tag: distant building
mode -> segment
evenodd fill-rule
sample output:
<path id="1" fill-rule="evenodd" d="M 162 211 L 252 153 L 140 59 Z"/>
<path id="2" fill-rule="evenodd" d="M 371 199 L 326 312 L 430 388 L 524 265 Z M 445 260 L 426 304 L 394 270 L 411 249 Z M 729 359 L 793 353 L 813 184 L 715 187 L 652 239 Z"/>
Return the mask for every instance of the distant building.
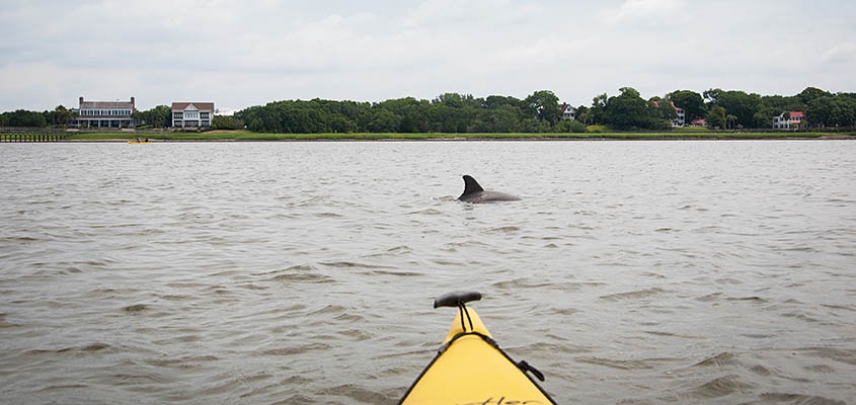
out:
<path id="1" fill-rule="evenodd" d="M 693 119 L 690 125 L 692 127 L 706 127 L 707 125 L 705 119 L 701 118 Z"/>
<path id="2" fill-rule="evenodd" d="M 672 120 L 672 127 L 682 127 L 686 125 L 686 115 L 685 110 L 676 106 L 670 99 L 670 102 L 674 108 L 676 112 L 677 116 L 676 118 Z"/>
<path id="3" fill-rule="evenodd" d="M 213 102 L 173 102 L 171 107 L 172 115 L 172 126 L 175 128 L 205 128 L 210 127 L 214 114 L 215 110 Z"/>
<path id="4" fill-rule="evenodd" d="M 804 127 L 806 122 L 804 113 L 799 111 L 791 111 L 789 112 L 784 112 L 777 116 L 773 117 L 772 122 L 772 128 L 779 130 L 787 130 L 798 129 Z"/>
<path id="5" fill-rule="evenodd" d="M 83 95 L 79 99 L 79 107 L 76 109 L 72 109 L 72 113 L 76 114 L 77 118 L 72 122 L 72 126 L 79 127 L 110 128 L 133 128 L 134 126 L 132 115 L 135 110 L 135 97 L 130 97 L 130 102 L 120 101 L 85 101 Z"/>
<path id="6" fill-rule="evenodd" d="M 673 101 L 669 100 L 669 102 L 675 111 L 677 117 L 671 120 L 672 127 L 681 127 L 685 126 L 686 118 L 685 111 L 681 108 L 675 105 Z M 660 106 L 659 101 L 651 99 L 651 103 L 652 101 L 658 109 Z"/>
<path id="7" fill-rule="evenodd" d="M 562 114 L 562 119 L 565 120 L 575 120 L 575 108 L 571 106 L 571 105 L 567 103 L 564 103 L 560 106 Z"/>

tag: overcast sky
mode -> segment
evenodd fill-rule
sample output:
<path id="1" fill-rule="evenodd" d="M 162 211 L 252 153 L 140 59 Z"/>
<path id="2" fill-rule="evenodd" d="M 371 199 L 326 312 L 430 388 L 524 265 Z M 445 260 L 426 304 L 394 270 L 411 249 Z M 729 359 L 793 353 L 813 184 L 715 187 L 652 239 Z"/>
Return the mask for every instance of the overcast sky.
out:
<path id="1" fill-rule="evenodd" d="M 378 101 L 411 96 L 429 100 L 449 91 L 483 97 L 493 94 L 523 98 L 538 90 L 551 90 L 565 103 L 589 105 L 597 94 L 615 95 L 625 85 L 636 89 L 646 98 L 683 88 L 700 92 L 712 88 L 741 90 L 763 94 L 794 95 L 810 85 L 834 92 L 856 92 L 856 0 L 370 0 L 258 1 L 218 0 L 0 0 L 0 111 L 52 109 L 58 105 L 76 108 L 80 95 L 89 100 L 125 100 L 135 96 L 138 110 L 178 101 L 213 101 L 218 108 L 235 110 L 279 100 L 320 98 L 337 100 Z"/>

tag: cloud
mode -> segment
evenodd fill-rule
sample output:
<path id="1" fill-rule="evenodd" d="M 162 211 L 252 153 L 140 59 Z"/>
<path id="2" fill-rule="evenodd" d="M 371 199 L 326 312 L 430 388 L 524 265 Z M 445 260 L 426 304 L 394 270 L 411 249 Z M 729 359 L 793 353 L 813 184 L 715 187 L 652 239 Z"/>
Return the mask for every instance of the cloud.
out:
<path id="1" fill-rule="evenodd" d="M 545 9 L 538 2 L 526 1 L 498 0 L 472 0 L 468 1 L 454 0 L 425 0 L 411 12 L 402 18 L 403 27 L 433 27 L 466 31 L 482 31 L 486 29 L 492 31 L 502 25 L 524 22 L 538 16 Z"/>
<path id="2" fill-rule="evenodd" d="M 772 0 L 701 2 L 681 0 L 612 0 L 604 3 L 578 0 L 385 0 L 302 2 L 297 1 L 157 0 L 126 2 L 115 0 L 5 0 L 0 5 L 0 111 L 19 108 L 48 109 L 58 104 L 75 105 L 80 94 L 89 99 L 124 99 L 134 95 L 142 109 L 177 100 L 212 100 L 219 105 L 241 108 L 283 99 L 322 98 L 374 101 L 410 96 L 429 99 L 446 92 L 525 97 L 536 90 L 551 89 L 564 101 L 587 104 L 593 96 L 629 85 L 647 95 L 659 95 L 675 89 L 739 88 L 764 94 L 796 92 L 807 86 L 823 84 L 833 91 L 853 91 L 854 44 L 840 38 L 856 38 L 856 29 L 851 20 L 856 3 L 834 0 L 806 9 Z M 758 15 L 770 16 L 778 24 L 758 25 Z M 711 32 L 709 16 L 728 16 L 716 20 L 716 32 Z M 823 25 L 806 23 L 808 17 Z"/>
<path id="3" fill-rule="evenodd" d="M 58 105 L 77 106 L 77 97 L 84 96 L 89 99 L 106 100 L 125 99 L 133 95 L 143 86 L 137 72 L 130 70 L 114 70 L 104 71 L 96 69 L 72 69 L 47 63 L 13 63 L 0 67 L 0 87 L 3 91 L 3 100 L 12 100 L 21 104 L 9 109 L 26 108 L 39 111 L 53 108 Z M 37 104 L 29 104 L 34 100 L 43 100 Z"/>
<path id="4" fill-rule="evenodd" d="M 844 42 L 836 45 L 823 54 L 821 61 L 823 64 L 838 65 L 856 62 L 856 43 L 850 42 Z"/>
<path id="5" fill-rule="evenodd" d="M 605 21 L 616 24 L 626 23 L 643 24 L 655 26 L 657 25 L 674 23 L 677 20 L 684 20 L 683 17 L 687 11 L 684 5 L 684 0 L 624 0 L 620 7 L 606 9 L 601 14 L 601 18 Z"/>
<path id="6" fill-rule="evenodd" d="M 0 66 L 0 101 L 9 100 L 0 104 L 4 106 L 8 104 L 7 108 L 0 108 L 0 112 L 22 108 L 40 111 L 50 109 L 57 105 L 62 104 L 60 86 L 70 78 L 67 72 L 57 67 L 45 64 L 21 64 L 14 63 Z M 47 103 L 43 100 L 53 100 Z M 13 99 L 17 104 L 12 104 Z"/>

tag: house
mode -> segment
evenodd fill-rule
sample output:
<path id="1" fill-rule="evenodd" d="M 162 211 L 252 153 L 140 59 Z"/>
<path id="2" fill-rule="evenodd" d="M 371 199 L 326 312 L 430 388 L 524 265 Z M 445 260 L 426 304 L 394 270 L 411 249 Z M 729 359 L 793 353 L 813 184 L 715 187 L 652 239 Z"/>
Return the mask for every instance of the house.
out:
<path id="1" fill-rule="evenodd" d="M 671 120 L 672 127 L 681 127 L 685 126 L 686 118 L 685 111 L 681 108 L 675 105 L 673 101 L 669 100 L 669 102 L 675 111 L 677 117 Z M 661 107 L 659 101 L 651 99 L 651 101 L 657 108 Z"/>
<path id="2" fill-rule="evenodd" d="M 672 120 L 672 127 L 681 127 L 685 126 L 686 122 L 686 115 L 685 110 L 676 106 L 670 99 L 670 102 L 674 108 L 677 114 L 676 118 Z"/>
<path id="3" fill-rule="evenodd" d="M 692 120 L 690 124 L 691 127 L 702 128 L 707 126 L 705 119 L 701 118 L 697 118 L 697 119 Z"/>
<path id="4" fill-rule="evenodd" d="M 806 124 L 805 116 L 804 112 L 796 111 L 792 111 L 788 112 L 783 112 L 779 115 L 772 118 L 772 128 L 778 130 L 791 130 L 803 128 Z"/>
<path id="5" fill-rule="evenodd" d="M 213 102 L 173 102 L 171 107 L 172 117 L 172 127 L 177 128 L 205 128 L 210 127 L 214 114 L 215 110 Z"/>
<path id="6" fill-rule="evenodd" d="M 565 120 L 575 120 L 575 109 L 571 105 L 567 103 L 563 103 L 560 107 L 562 114 L 562 119 Z"/>
<path id="7" fill-rule="evenodd" d="M 83 95 L 79 99 L 79 107 L 76 109 L 72 108 L 72 113 L 77 117 L 72 121 L 71 125 L 76 127 L 115 128 L 134 128 L 134 122 L 132 115 L 135 110 L 135 97 L 130 97 L 130 102 L 122 101 L 85 101 Z"/>

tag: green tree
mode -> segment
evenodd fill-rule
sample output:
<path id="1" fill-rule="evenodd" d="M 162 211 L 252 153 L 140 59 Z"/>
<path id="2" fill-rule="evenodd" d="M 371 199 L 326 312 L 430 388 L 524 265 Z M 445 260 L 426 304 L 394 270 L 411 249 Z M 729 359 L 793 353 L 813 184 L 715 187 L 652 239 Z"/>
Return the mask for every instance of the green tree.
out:
<path id="1" fill-rule="evenodd" d="M 472 113 L 461 104 L 458 108 L 451 107 L 445 104 L 435 105 L 431 112 L 432 116 L 430 120 L 431 122 L 430 127 L 432 131 L 451 133 L 461 133 L 466 132 L 471 121 L 474 118 Z"/>
<path id="2" fill-rule="evenodd" d="M 671 100 L 678 107 L 682 108 L 685 113 L 685 120 L 688 123 L 695 119 L 702 118 L 706 115 L 706 110 L 704 102 L 700 94 L 690 90 L 677 90 L 667 95 L 667 99 Z"/>
<path id="3" fill-rule="evenodd" d="M 171 107 L 164 105 L 157 105 L 150 110 L 151 117 L 151 121 L 154 126 L 159 128 L 168 127 L 172 125 L 172 112 Z"/>
<path id="4" fill-rule="evenodd" d="M 380 133 L 393 133 L 398 132 L 398 126 L 401 118 L 389 110 L 378 107 L 367 129 L 371 132 Z"/>
<path id="5" fill-rule="evenodd" d="M 244 129 L 244 122 L 232 116 L 219 115 L 215 115 L 212 120 L 211 125 L 212 129 L 233 130 Z"/>
<path id="6" fill-rule="evenodd" d="M 648 104 L 640 95 L 638 91 L 630 87 L 622 87 L 618 96 L 609 97 L 605 106 L 606 122 L 611 125 L 616 129 L 623 130 L 631 130 L 643 128 L 648 128 L 650 124 L 648 113 Z"/>
<path id="7" fill-rule="evenodd" d="M 816 99 L 823 97 L 830 97 L 834 95 L 824 90 L 818 88 L 812 87 L 808 87 L 798 94 L 796 96 L 804 105 L 808 105 Z"/>
<path id="8" fill-rule="evenodd" d="M 465 97 L 457 93 L 445 93 L 432 100 L 432 104 L 436 105 L 441 104 L 451 108 L 464 108 L 464 101 Z M 473 98 L 470 94 L 468 98 Z"/>
<path id="9" fill-rule="evenodd" d="M 808 121 L 814 125 L 824 127 L 833 127 L 852 126 L 856 117 L 856 103 L 852 102 L 845 97 L 828 95 L 815 98 L 810 102 L 806 112 L 806 117 Z"/>
<path id="10" fill-rule="evenodd" d="M 727 114 L 726 117 L 726 127 L 730 129 L 735 129 L 737 118 L 736 116 L 731 114 Z"/>
<path id="11" fill-rule="evenodd" d="M 519 132 L 524 131 L 521 122 L 524 115 L 520 108 L 511 104 L 505 104 L 496 108 L 490 109 L 484 109 L 479 112 L 477 122 L 473 129 L 474 132 L 487 133 L 496 132 L 500 133 Z"/>
<path id="12" fill-rule="evenodd" d="M 557 126 L 557 132 L 562 132 L 569 133 L 567 132 L 578 133 L 584 133 L 586 130 L 586 126 L 581 122 L 577 120 L 561 120 Z"/>
<path id="13" fill-rule="evenodd" d="M 546 90 L 541 90 L 533 93 L 525 99 L 526 111 L 531 116 L 535 117 L 540 121 L 549 123 L 550 125 L 554 125 L 561 119 L 562 115 L 558 97 L 553 92 Z"/>
<path id="14" fill-rule="evenodd" d="M 758 110 L 770 114 L 771 119 L 773 115 L 777 115 L 784 111 L 805 111 L 807 104 L 803 103 L 800 97 L 794 96 L 768 95 L 770 96 L 762 96 L 761 99 L 762 107 Z"/>
<path id="15" fill-rule="evenodd" d="M 133 111 L 131 117 L 140 125 L 150 125 L 156 128 L 162 128 L 172 126 L 172 113 L 171 108 L 165 105 L 158 105 L 149 110 L 142 111 L 138 110 Z"/>
<path id="16" fill-rule="evenodd" d="M 765 107 L 753 114 L 752 120 L 754 128 L 763 128 L 771 126 L 772 122 L 772 118 L 778 114 L 773 114 L 769 108 Z"/>
<path id="17" fill-rule="evenodd" d="M 66 126 L 74 119 L 72 111 L 68 109 L 61 105 L 59 105 L 52 111 L 46 111 L 42 114 L 44 114 L 48 125 L 59 126 Z"/>
<path id="18" fill-rule="evenodd" d="M 762 104 L 760 95 L 752 93 L 748 94 L 742 91 L 723 91 L 715 88 L 709 95 L 715 101 L 710 105 L 723 107 L 729 114 L 733 114 L 736 118 L 736 125 L 744 127 L 750 127 L 753 125 L 755 113 L 762 109 Z"/>
<path id="19" fill-rule="evenodd" d="M 13 127 L 43 127 L 47 126 L 47 120 L 44 113 L 37 112 L 20 109 L 9 113 L 7 113 L 7 125 Z"/>
<path id="20" fill-rule="evenodd" d="M 389 100 L 380 103 L 380 107 L 393 113 L 399 117 L 397 128 L 397 132 L 408 133 L 419 133 L 426 132 L 430 129 L 429 120 L 431 108 L 431 104 L 426 100 L 418 100 L 412 97 Z"/>
<path id="21" fill-rule="evenodd" d="M 726 111 L 724 107 L 718 106 L 714 106 L 708 113 L 705 118 L 708 126 L 715 129 L 721 129 L 726 127 L 727 122 Z"/>
<path id="22" fill-rule="evenodd" d="M 336 114 L 330 117 L 329 122 L 331 130 L 335 133 L 350 133 L 355 132 L 357 127 L 356 123 L 345 116 L 341 114 Z"/>
<path id="23" fill-rule="evenodd" d="M 484 101 L 484 107 L 490 109 L 495 109 L 507 105 L 517 108 L 524 108 L 524 101 L 511 96 L 506 96 L 492 95 L 487 97 Z"/>
<path id="24" fill-rule="evenodd" d="M 606 106 L 608 99 L 607 95 L 608 94 L 604 93 L 593 98 L 592 102 L 592 106 L 590 110 L 590 122 L 593 124 L 604 124 L 607 122 L 606 111 Z"/>
<path id="25" fill-rule="evenodd" d="M 255 132 L 265 132 L 266 128 L 264 123 L 262 119 L 258 117 L 253 117 L 248 127 L 249 130 Z"/>
<path id="26" fill-rule="evenodd" d="M 591 118 L 591 113 L 589 108 L 583 105 L 579 105 L 581 106 L 576 107 L 576 112 L 575 116 L 577 117 L 574 119 L 584 125 L 586 125 L 590 122 Z"/>

